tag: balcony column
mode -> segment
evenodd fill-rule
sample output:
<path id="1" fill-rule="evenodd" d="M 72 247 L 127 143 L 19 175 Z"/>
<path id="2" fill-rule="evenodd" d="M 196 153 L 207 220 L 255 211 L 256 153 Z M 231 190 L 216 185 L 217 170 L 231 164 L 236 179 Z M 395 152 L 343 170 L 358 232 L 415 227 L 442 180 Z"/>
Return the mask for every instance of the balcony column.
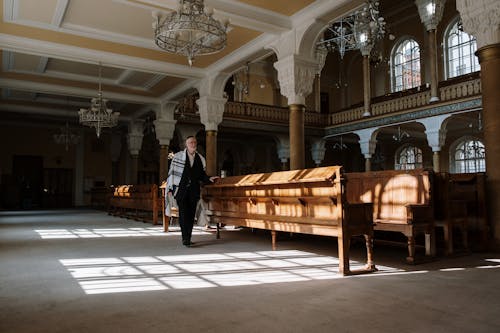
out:
<path id="1" fill-rule="evenodd" d="M 110 150 L 111 159 L 112 163 L 112 167 L 111 184 L 113 185 L 117 185 L 121 182 L 120 181 L 118 177 L 119 173 L 119 160 L 122 148 L 121 133 L 117 132 L 116 132 L 111 135 Z"/>
<path id="2" fill-rule="evenodd" d="M 371 158 L 375 151 L 377 142 L 376 137 L 378 128 L 368 128 L 353 132 L 360 138 L 359 142 L 361 151 L 365 159 L 365 172 L 371 171 Z"/>
<path id="3" fill-rule="evenodd" d="M 129 132 L 127 136 L 127 142 L 129 151 L 132 159 L 130 176 L 129 180 L 130 184 L 138 184 L 138 165 L 139 161 L 138 159 L 140 150 L 141 150 L 143 138 L 143 129 L 144 121 L 140 120 L 130 121 L 129 128 Z"/>
<path id="4" fill-rule="evenodd" d="M 311 93 L 315 76 L 318 68 L 316 60 L 305 59 L 294 54 L 292 54 L 276 62 L 274 66 L 277 70 L 282 94 L 287 97 L 290 111 L 290 130 L 289 134 L 290 140 L 290 169 L 304 169 L 305 165 L 304 116 L 305 104 L 305 97 Z"/>
<path id="5" fill-rule="evenodd" d="M 227 100 L 226 98 L 222 98 L 210 96 L 201 96 L 196 102 L 199 108 L 201 122 L 205 125 L 206 141 L 206 163 L 207 161 L 206 171 L 209 176 L 217 175 L 217 132 L 218 126 L 222 121 L 225 104 Z"/>
<path id="6" fill-rule="evenodd" d="M 481 68 L 483 131 L 486 154 L 487 192 L 487 203 L 489 224 L 492 228 L 495 248 L 500 250 L 500 167 L 500 147 L 498 143 L 498 134 L 500 130 L 500 119 L 498 115 L 500 108 L 500 100 L 498 96 L 498 87 L 500 87 L 500 45 L 500 3 L 496 0 L 457 0 L 456 5 L 461 17 L 464 29 L 468 33 L 476 37 L 478 50 L 476 52 Z"/>
<path id="7" fill-rule="evenodd" d="M 156 115 L 156 119 L 154 122 L 155 128 L 156 138 L 159 142 L 160 146 L 159 177 L 159 182 L 166 180 L 168 172 L 168 157 L 169 145 L 174 135 L 176 120 L 174 120 L 174 112 L 178 102 L 166 102 L 158 106 L 155 110 Z"/>
<path id="8" fill-rule="evenodd" d="M 364 101 L 364 108 L 363 117 L 367 117 L 371 116 L 371 80 L 370 75 L 371 77 L 370 66 L 370 55 L 373 45 L 371 44 L 367 44 L 360 47 L 360 50 L 363 57 L 363 79 Z"/>
<path id="9" fill-rule="evenodd" d="M 415 3 L 418 8 L 419 15 L 428 33 L 429 50 L 428 59 L 430 67 L 431 77 L 431 97 L 429 102 L 434 102 L 439 101 L 438 90 L 438 76 L 437 57 L 436 34 L 437 27 L 442 17 L 446 0 L 416 0 Z"/>
<path id="10" fill-rule="evenodd" d="M 417 121 L 424 125 L 425 129 L 425 133 L 427 138 L 428 144 L 432 149 L 433 153 L 433 168 L 434 172 L 441 172 L 440 163 L 440 151 L 445 142 L 446 132 L 443 128 L 443 124 L 445 120 L 450 116 L 448 115 L 441 115 L 439 116 L 430 117 Z"/>

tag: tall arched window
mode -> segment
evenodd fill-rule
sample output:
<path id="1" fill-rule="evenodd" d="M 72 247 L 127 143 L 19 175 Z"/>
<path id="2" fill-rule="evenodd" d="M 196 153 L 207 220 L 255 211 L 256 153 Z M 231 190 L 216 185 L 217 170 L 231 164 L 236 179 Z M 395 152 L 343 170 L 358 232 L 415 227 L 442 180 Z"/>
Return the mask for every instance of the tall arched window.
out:
<path id="1" fill-rule="evenodd" d="M 405 145 L 399 149 L 396 153 L 395 160 L 395 170 L 408 170 L 415 169 L 423 167 L 423 160 L 422 151 L 418 148 L 414 146 L 410 145 Z"/>
<path id="2" fill-rule="evenodd" d="M 461 30 L 461 23 L 459 18 L 453 20 L 446 30 L 444 35 L 445 55 L 445 65 L 447 77 L 451 78 L 481 70 L 478 59 L 474 54 L 477 48 L 476 39 L 472 36 Z"/>
<path id="3" fill-rule="evenodd" d="M 391 62 L 392 66 L 391 70 L 392 82 L 392 91 L 394 92 L 409 89 L 421 85 L 420 56 L 420 51 L 418 43 L 414 40 L 409 38 L 403 40 L 395 46 L 392 56 Z"/>
<path id="4" fill-rule="evenodd" d="M 450 155 L 452 169 L 451 171 L 455 173 L 465 173 L 484 172 L 486 171 L 485 160 L 485 148 L 483 143 L 476 138 L 468 137 L 461 139 L 453 145 L 451 151 L 450 149 L 451 157 Z"/>

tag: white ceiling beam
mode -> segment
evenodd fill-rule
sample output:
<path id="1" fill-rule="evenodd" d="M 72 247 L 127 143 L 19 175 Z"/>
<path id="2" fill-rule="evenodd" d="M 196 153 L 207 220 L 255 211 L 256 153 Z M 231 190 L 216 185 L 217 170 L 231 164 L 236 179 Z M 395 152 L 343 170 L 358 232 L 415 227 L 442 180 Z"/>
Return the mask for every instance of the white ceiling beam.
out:
<path id="1" fill-rule="evenodd" d="M 54 13 L 51 24 L 57 27 L 60 27 L 64 19 L 65 14 L 69 3 L 69 0 L 58 0 Z"/>
<path id="2" fill-rule="evenodd" d="M 9 35 L 0 33 L 0 48 L 11 51 L 73 61 L 87 63 L 97 64 L 101 62 L 103 66 L 108 66 L 134 70 L 183 78 L 202 78 L 205 74 L 205 70 L 200 68 L 183 65 L 174 64 L 166 62 L 118 54 L 109 52 L 99 51 L 68 45 Z"/>
<path id="3" fill-rule="evenodd" d="M 29 82 L 20 80 L 0 78 L 0 88 L 8 88 L 21 91 L 34 92 L 67 96 L 73 96 L 87 98 L 92 98 L 97 96 L 97 89 L 90 89 L 64 86 L 37 82 Z M 125 94 L 113 92 L 109 92 L 103 91 L 104 98 L 112 101 L 127 102 L 137 104 L 157 104 L 160 100 L 157 98 L 148 97 L 139 95 L 133 95 L 129 93 Z"/>

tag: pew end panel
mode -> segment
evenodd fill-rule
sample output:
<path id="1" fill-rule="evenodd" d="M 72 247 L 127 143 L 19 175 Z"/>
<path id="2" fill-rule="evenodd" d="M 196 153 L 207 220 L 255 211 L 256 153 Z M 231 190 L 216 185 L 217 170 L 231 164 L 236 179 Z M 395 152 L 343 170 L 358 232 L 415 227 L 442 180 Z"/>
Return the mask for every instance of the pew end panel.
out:
<path id="1" fill-rule="evenodd" d="M 425 255 L 431 257 L 435 256 L 435 237 L 432 198 L 433 187 L 432 178 L 432 171 L 419 169 L 400 171 L 394 170 L 352 173 L 346 173 L 346 196 L 349 203 L 373 202 L 373 212 L 374 230 L 402 233 L 407 239 L 408 254 L 406 261 L 411 264 L 415 263 L 416 248 L 415 237 L 423 232 L 425 241 Z"/>

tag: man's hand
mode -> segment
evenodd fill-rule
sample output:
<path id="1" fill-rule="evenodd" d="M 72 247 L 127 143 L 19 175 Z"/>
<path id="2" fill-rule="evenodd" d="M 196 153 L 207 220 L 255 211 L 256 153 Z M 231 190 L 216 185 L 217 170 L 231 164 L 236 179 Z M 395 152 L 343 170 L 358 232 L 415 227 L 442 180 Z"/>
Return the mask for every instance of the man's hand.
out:
<path id="1" fill-rule="evenodd" d="M 217 179 L 221 179 L 220 178 L 219 176 L 213 176 L 209 178 L 210 181 L 214 183 Z"/>

